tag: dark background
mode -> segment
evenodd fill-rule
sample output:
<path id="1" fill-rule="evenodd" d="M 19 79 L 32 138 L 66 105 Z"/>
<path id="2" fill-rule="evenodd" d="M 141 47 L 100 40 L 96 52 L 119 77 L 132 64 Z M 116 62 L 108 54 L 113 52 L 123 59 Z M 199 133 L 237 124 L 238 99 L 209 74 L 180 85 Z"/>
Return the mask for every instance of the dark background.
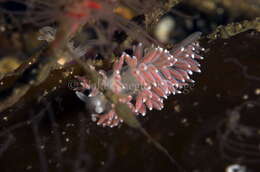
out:
<path id="1" fill-rule="evenodd" d="M 211 40 L 205 37 L 218 26 L 247 19 L 253 19 L 258 15 L 251 11 L 247 11 L 241 6 L 234 11 L 232 7 L 222 3 L 214 3 L 217 7 L 212 9 L 197 5 L 197 1 L 188 1 L 178 4 L 172 11 L 165 15 L 173 17 L 176 23 L 171 39 L 176 43 L 195 31 L 204 32 L 199 44 L 207 50 L 202 54 L 205 58 L 201 63 L 203 73 L 194 75 L 195 85 L 185 88 L 184 94 L 169 97 L 165 102 L 165 108 L 161 111 L 151 111 L 144 117 L 138 118 L 142 125 L 149 134 L 166 148 L 178 163 L 188 172 L 218 172 L 227 170 L 231 165 L 239 164 L 247 169 L 240 172 L 258 172 L 260 157 L 259 143 L 260 125 L 260 56 L 259 52 L 260 38 L 260 33 L 254 30 L 249 30 L 226 39 Z M 85 109 L 84 105 L 68 87 L 66 82 L 52 92 L 47 85 L 52 85 L 52 78 L 49 78 L 44 84 L 30 91 L 24 99 L 13 107 L 0 113 L 0 172 L 40 171 L 44 172 L 55 171 L 71 171 L 75 172 L 96 171 L 141 171 L 145 172 L 156 171 L 178 171 L 177 167 L 144 136 L 137 130 L 131 128 L 124 124 L 120 127 L 111 129 L 100 127 L 90 120 L 90 115 Z M 23 41 L 35 39 L 35 31 L 38 27 L 25 24 L 16 24 L 14 19 L 2 12 L 0 26 L 5 28 L 0 35 L 0 64 L 7 60 L 7 64 L 14 65 L 22 63 L 26 58 L 26 52 L 35 46 L 31 41 Z M 8 3 L 1 3 L 1 8 L 13 11 L 22 11 L 27 10 L 20 4 Z M 255 7 L 259 9 L 259 1 L 244 1 Z M 51 77 L 59 77 L 59 71 L 54 71 Z M 42 90 L 46 90 L 51 93 L 42 97 Z M 31 97 L 41 98 L 41 101 L 32 101 Z M 6 72 L 2 67 L 2 74 Z M 186 16 L 198 16 L 192 18 Z"/>

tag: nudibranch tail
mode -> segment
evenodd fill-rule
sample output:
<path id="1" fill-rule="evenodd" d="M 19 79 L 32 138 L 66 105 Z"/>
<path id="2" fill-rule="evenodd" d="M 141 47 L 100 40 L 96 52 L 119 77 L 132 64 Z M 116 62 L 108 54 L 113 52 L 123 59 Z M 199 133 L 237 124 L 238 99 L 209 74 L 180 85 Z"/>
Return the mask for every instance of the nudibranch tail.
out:
<path id="1" fill-rule="evenodd" d="M 123 52 L 119 59 L 114 62 L 112 74 L 110 76 L 106 76 L 106 86 L 116 94 L 124 94 L 129 95 L 125 98 L 120 99 L 120 101 L 127 104 L 132 111 L 136 114 L 146 115 L 147 109 L 151 110 L 154 109 L 161 110 L 163 107 L 163 99 L 167 99 L 168 95 L 181 93 L 181 88 L 184 86 L 195 82 L 189 77 L 195 72 L 201 72 L 199 62 L 196 60 L 204 58 L 198 53 L 205 50 L 201 48 L 197 40 L 201 33 L 194 33 L 173 49 L 169 51 L 160 47 L 152 47 L 146 50 L 141 43 L 138 45 L 133 47 L 133 56 Z M 116 113 L 114 109 L 114 104 L 110 105 L 108 110 L 100 112 L 96 112 L 94 115 L 97 119 L 97 123 L 98 125 L 114 127 L 120 124 L 123 120 Z M 90 89 L 85 79 L 79 77 L 80 80 L 85 89 Z M 95 90 L 95 95 L 103 94 L 96 91 L 99 88 L 90 88 Z M 125 66 L 122 65 L 126 62 Z"/>

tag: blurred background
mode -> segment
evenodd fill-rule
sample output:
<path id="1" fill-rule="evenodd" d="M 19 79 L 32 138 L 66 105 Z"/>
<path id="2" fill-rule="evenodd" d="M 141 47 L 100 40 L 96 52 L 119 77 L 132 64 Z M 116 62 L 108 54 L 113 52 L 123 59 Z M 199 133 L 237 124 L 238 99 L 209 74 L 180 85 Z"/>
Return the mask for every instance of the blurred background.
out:
<path id="1" fill-rule="evenodd" d="M 86 60 L 92 59 L 98 68 L 107 69 L 111 68 L 110 61 L 113 55 L 126 49 L 139 40 L 150 43 L 150 37 L 166 47 L 176 44 L 198 30 L 203 33 L 199 42 L 206 50 L 202 55 L 206 58 L 201 62 L 202 73 L 193 75 L 196 84 L 185 87 L 182 94 L 170 97 L 165 102 L 164 110 L 158 111 L 150 111 L 147 116 L 137 118 L 149 134 L 165 147 L 179 164 L 188 172 L 258 172 L 260 168 L 260 74 L 260 18 L 260 0 L 205 0 L 159 1 L 147 0 L 147 5 L 143 0 L 130 1 L 124 0 L 111 12 L 122 16 L 125 20 L 117 20 L 99 17 L 98 22 L 92 21 L 87 25 L 74 37 L 71 52 Z M 44 172 L 57 171 L 63 172 L 108 171 L 141 171 L 145 172 L 162 171 L 179 171 L 176 165 L 172 164 L 167 157 L 152 145 L 149 140 L 138 131 L 124 124 L 118 128 L 105 128 L 98 126 L 92 121 L 89 113 L 85 108 L 85 104 L 77 98 L 74 92 L 69 88 L 71 84 L 75 84 L 72 76 L 83 72 L 73 59 L 67 59 L 66 54 L 62 54 L 55 67 L 43 82 L 39 84 L 33 84 L 19 100 L 13 104 L 6 100 L 14 89 L 26 90 L 24 85 L 33 81 L 34 73 L 26 73 L 28 64 L 33 63 L 37 56 L 48 47 L 48 41 L 39 40 L 40 30 L 44 27 L 58 28 L 60 24 L 58 16 L 62 14 L 64 1 L 18 0 L 0 0 L 0 107 L 12 104 L 0 112 L 0 172 L 40 171 Z M 150 11 L 151 6 L 157 6 L 159 2 L 168 3 L 168 8 L 161 11 Z M 86 49 L 87 53 L 80 53 Z M 145 33 L 139 31 L 140 27 Z"/>

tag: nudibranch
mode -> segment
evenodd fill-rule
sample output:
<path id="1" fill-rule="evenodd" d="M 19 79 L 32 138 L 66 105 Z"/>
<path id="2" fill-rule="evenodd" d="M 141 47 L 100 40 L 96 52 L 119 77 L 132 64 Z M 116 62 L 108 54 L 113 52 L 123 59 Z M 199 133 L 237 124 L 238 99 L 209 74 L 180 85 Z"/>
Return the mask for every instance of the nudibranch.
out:
<path id="1" fill-rule="evenodd" d="M 111 89 L 116 94 L 121 94 L 128 95 L 124 98 L 120 99 L 120 101 L 127 104 L 134 114 L 138 115 L 140 114 L 145 116 L 148 108 L 150 110 L 154 109 L 161 110 L 163 107 L 163 99 L 166 99 L 170 95 L 180 93 L 182 88 L 190 83 L 194 83 L 194 81 L 189 77 L 195 72 L 201 73 L 199 62 L 196 60 L 204 58 L 199 53 L 204 50 L 197 41 L 201 34 L 199 31 L 191 35 L 183 41 L 175 46 L 172 50 L 169 50 L 153 46 L 149 48 L 145 48 L 142 43 L 140 43 L 133 47 L 133 54 L 130 55 L 125 52 L 114 62 L 112 71 L 108 73 L 103 71 L 99 71 L 103 78 L 102 86 Z M 99 125 L 113 127 L 118 125 L 124 121 L 117 115 L 114 109 L 114 105 L 110 103 L 98 89 L 98 87 L 91 86 L 88 80 L 83 76 L 76 76 L 80 82 L 82 87 L 80 91 L 76 91 L 77 96 L 82 100 L 86 102 L 87 101 L 92 113 L 92 118 Z M 88 95 L 84 93 L 89 92 Z"/>

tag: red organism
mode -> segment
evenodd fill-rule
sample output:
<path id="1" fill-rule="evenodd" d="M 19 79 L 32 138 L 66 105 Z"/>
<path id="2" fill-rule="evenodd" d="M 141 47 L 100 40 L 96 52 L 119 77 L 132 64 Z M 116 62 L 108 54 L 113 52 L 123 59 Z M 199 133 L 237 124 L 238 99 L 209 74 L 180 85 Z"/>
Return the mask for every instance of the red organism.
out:
<path id="1" fill-rule="evenodd" d="M 131 56 L 124 52 L 122 54 L 118 60 L 116 60 L 113 66 L 113 70 L 111 74 L 107 74 L 103 71 L 99 71 L 103 76 L 103 80 L 100 86 L 91 86 L 88 80 L 83 77 L 77 77 L 81 81 L 82 91 L 77 91 L 76 93 L 83 101 L 89 101 L 90 107 L 93 111 L 92 117 L 97 120 L 98 125 L 113 127 L 124 121 L 115 113 L 114 105 L 109 103 L 105 98 L 102 93 L 98 91 L 99 87 L 105 87 L 112 90 L 115 94 L 124 95 L 120 100 L 121 102 L 126 103 L 129 107 L 136 115 L 140 114 L 145 115 L 148 107 L 149 110 L 155 109 L 160 110 L 163 108 L 163 99 L 172 94 L 181 93 L 180 89 L 189 83 L 195 82 L 189 77 L 195 72 L 201 72 L 200 65 L 196 60 L 204 58 L 197 53 L 204 49 L 200 47 L 198 42 L 196 41 L 199 37 L 201 33 L 194 33 L 178 45 L 173 49 L 169 51 L 160 47 L 153 47 L 146 49 L 144 47 L 141 43 L 138 45 L 133 47 L 133 55 Z M 91 91 L 87 98 L 83 93 L 84 90 L 89 90 Z M 127 64 L 124 66 L 124 61 Z"/>

